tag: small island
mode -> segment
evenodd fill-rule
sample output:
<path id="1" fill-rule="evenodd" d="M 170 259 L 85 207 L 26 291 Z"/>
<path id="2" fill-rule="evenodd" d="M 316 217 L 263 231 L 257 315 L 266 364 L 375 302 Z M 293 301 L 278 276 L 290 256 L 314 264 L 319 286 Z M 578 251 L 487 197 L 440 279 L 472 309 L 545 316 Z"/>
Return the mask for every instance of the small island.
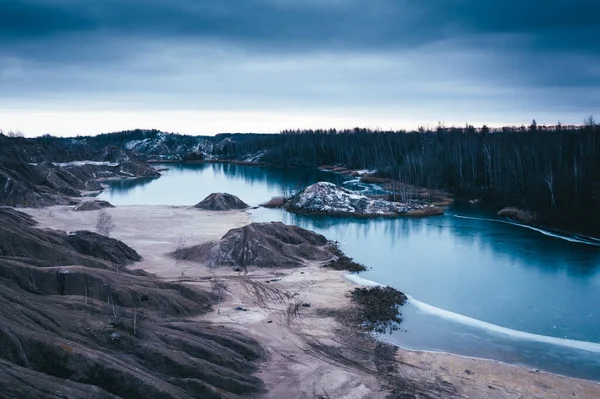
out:
<path id="1" fill-rule="evenodd" d="M 337 216 L 372 217 L 426 216 L 443 214 L 443 210 L 434 206 L 418 204 L 406 204 L 371 198 L 328 182 L 319 182 L 307 187 L 284 203 L 283 208 L 291 212 L 309 214 Z M 431 208 L 431 213 L 423 211 Z"/>

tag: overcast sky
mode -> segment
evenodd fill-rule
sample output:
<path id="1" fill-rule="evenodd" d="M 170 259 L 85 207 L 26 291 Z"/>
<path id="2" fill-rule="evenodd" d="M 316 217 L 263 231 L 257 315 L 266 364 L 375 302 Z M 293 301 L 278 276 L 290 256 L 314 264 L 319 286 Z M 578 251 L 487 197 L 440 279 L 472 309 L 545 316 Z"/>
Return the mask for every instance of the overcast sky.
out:
<path id="1" fill-rule="evenodd" d="M 220 132 L 276 132 L 285 128 L 330 127 L 414 128 L 420 125 L 508 124 L 555 123 L 580 124 L 587 115 L 600 115 L 600 2 L 591 0 L 146 0 L 0 0 L 0 130 L 18 129 L 29 135 L 48 133 L 64 135 L 89 134 L 135 128 L 152 128 L 194 134 L 212 134 Z"/>

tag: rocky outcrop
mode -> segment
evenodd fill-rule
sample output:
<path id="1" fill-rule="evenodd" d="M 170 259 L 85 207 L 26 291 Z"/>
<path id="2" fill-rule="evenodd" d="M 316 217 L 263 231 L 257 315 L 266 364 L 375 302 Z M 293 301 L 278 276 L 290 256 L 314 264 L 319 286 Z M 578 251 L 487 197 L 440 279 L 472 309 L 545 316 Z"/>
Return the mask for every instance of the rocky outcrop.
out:
<path id="1" fill-rule="evenodd" d="M 140 271 L 133 272 L 123 267 L 118 273 L 111 269 L 112 259 L 120 260 L 122 255 L 136 257 L 134 251 L 123 243 L 87 232 L 66 233 L 35 228 L 35 222 L 28 216 L 9 208 L 0 208 L 0 390 L 2 398 L 42 398 L 71 397 L 102 398 L 191 398 L 257 397 L 264 391 L 263 383 L 252 375 L 257 371 L 254 362 L 264 355 L 263 349 L 253 340 L 227 328 L 195 320 L 217 301 L 215 295 L 195 288 L 165 281 Z"/>
<path id="2" fill-rule="evenodd" d="M 75 211 L 91 211 L 98 210 L 106 208 L 114 208 L 114 205 L 113 205 L 107 201 L 99 200 L 93 200 L 91 201 L 83 201 L 81 202 L 72 209 Z"/>
<path id="3" fill-rule="evenodd" d="M 284 208 L 289 211 L 300 213 L 330 215 L 366 217 L 387 216 L 400 216 L 405 214 L 411 210 L 409 206 L 393 202 L 381 200 L 373 199 L 327 182 L 318 182 L 306 188 L 301 192 L 285 203 Z"/>
<path id="4" fill-rule="evenodd" d="M 218 241 L 206 243 L 174 252 L 173 256 L 211 266 L 264 267 L 287 268 L 305 266 L 308 261 L 328 261 L 334 257 L 327 240 L 324 236 L 296 226 L 286 225 L 279 222 L 269 223 L 252 223 L 244 227 L 231 230 Z"/>
<path id="5" fill-rule="evenodd" d="M 45 168 L 26 163 L 0 159 L 0 205 L 16 206 L 39 207 L 54 205 L 65 205 L 72 204 L 74 201 L 68 197 L 69 193 L 73 193 L 68 183 L 59 179 L 47 178 L 49 174 Z"/>
<path id="6" fill-rule="evenodd" d="M 237 196 L 226 193 L 212 193 L 199 203 L 193 207 L 205 210 L 221 211 L 234 210 L 239 210 L 246 209 L 250 206 L 245 203 Z"/>

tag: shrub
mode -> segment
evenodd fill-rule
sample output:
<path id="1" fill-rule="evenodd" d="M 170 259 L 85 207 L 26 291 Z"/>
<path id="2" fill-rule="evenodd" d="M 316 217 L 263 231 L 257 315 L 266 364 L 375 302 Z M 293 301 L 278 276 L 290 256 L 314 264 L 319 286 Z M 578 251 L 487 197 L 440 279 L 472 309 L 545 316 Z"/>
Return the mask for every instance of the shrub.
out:
<path id="1" fill-rule="evenodd" d="M 277 196 L 273 197 L 268 201 L 260 205 L 263 207 L 270 208 L 277 208 L 281 207 L 287 202 L 287 198 L 283 196 Z"/>
<path id="2" fill-rule="evenodd" d="M 536 219 L 534 214 L 526 210 L 520 209 L 513 207 L 507 207 L 500 210 L 497 214 L 500 216 L 506 217 L 525 223 L 533 223 Z"/>
<path id="3" fill-rule="evenodd" d="M 414 209 L 408 212 L 407 216 L 419 217 L 436 216 L 443 215 L 445 211 L 441 208 L 433 206 L 428 206 L 430 207 L 424 207 L 420 209 Z"/>
<path id="4" fill-rule="evenodd" d="M 351 258 L 344 254 L 344 253 L 339 247 L 338 242 L 330 242 L 330 250 L 335 257 L 335 259 L 325 264 L 324 267 L 331 268 L 335 270 L 343 270 L 353 272 L 360 272 L 368 270 L 364 265 L 356 262 Z"/>
<path id="5" fill-rule="evenodd" d="M 104 208 L 97 214 L 96 225 L 96 232 L 100 234 L 108 237 L 112 231 L 116 226 L 113 221 L 112 217 Z"/>
<path id="6" fill-rule="evenodd" d="M 367 329 L 380 333 L 391 332 L 397 330 L 402 320 L 398 307 L 406 304 L 407 298 L 405 294 L 391 287 L 384 287 L 379 286 L 367 288 L 357 288 L 350 293 L 351 300 L 358 305 L 360 309 L 359 316 Z"/>

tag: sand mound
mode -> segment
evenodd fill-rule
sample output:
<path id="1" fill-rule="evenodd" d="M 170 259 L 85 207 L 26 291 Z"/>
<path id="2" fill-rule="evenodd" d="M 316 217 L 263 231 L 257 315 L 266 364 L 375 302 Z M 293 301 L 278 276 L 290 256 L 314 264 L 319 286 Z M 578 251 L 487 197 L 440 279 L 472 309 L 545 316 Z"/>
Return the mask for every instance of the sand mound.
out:
<path id="1" fill-rule="evenodd" d="M 238 209 L 245 209 L 250 206 L 242 201 L 239 197 L 226 193 L 212 193 L 199 203 L 193 207 L 206 210 L 223 211 Z"/>
<path id="2" fill-rule="evenodd" d="M 289 226 L 279 222 L 269 223 L 252 223 L 244 227 L 231 230 L 216 242 L 210 242 L 171 253 L 175 256 L 179 256 L 184 259 L 202 263 L 209 266 L 270 267 L 280 267 L 287 268 L 305 266 L 307 261 L 327 261 L 333 258 L 327 239 L 323 236 L 296 226 Z"/>
<path id="3" fill-rule="evenodd" d="M 80 203 L 73 208 L 74 211 L 88 211 L 99 210 L 105 208 L 114 208 L 114 205 L 113 205 L 106 201 L 100 200 L 95 200 L 93 201 L 84 201 Z"/>
<path id="4" fill-rule="evenodd" d="M 62 397 L 111 398 L 200 398 L 255 397 L 263 391 L 263 382 L 251 375 L 257 370 L 253 362 L 265 354 L 255 341 L 226 328 L 187 319 L 209 311 L 216 298 L 213 294 L 187 286 L 164 281 L 140 271 L 131 272 L 123 267 L 118 274 L 109 268 L 111 258 L 140 256 L 122 242 L 87 232 L 66 233 L 34 228 L 31 218 L 13 210 L 0 208 L 0 248 L 0 390 L 2 398 L 55 398 Z M 60 262 L 69 261 L 76 266 L 55 266 L 60 248 L 63 254 Z M 25 251 L 5 241 L 13 238 L 15 243 L 24 242 Z M 81 260 L 91 263 L 95 268 L 83 267 Z"/>

